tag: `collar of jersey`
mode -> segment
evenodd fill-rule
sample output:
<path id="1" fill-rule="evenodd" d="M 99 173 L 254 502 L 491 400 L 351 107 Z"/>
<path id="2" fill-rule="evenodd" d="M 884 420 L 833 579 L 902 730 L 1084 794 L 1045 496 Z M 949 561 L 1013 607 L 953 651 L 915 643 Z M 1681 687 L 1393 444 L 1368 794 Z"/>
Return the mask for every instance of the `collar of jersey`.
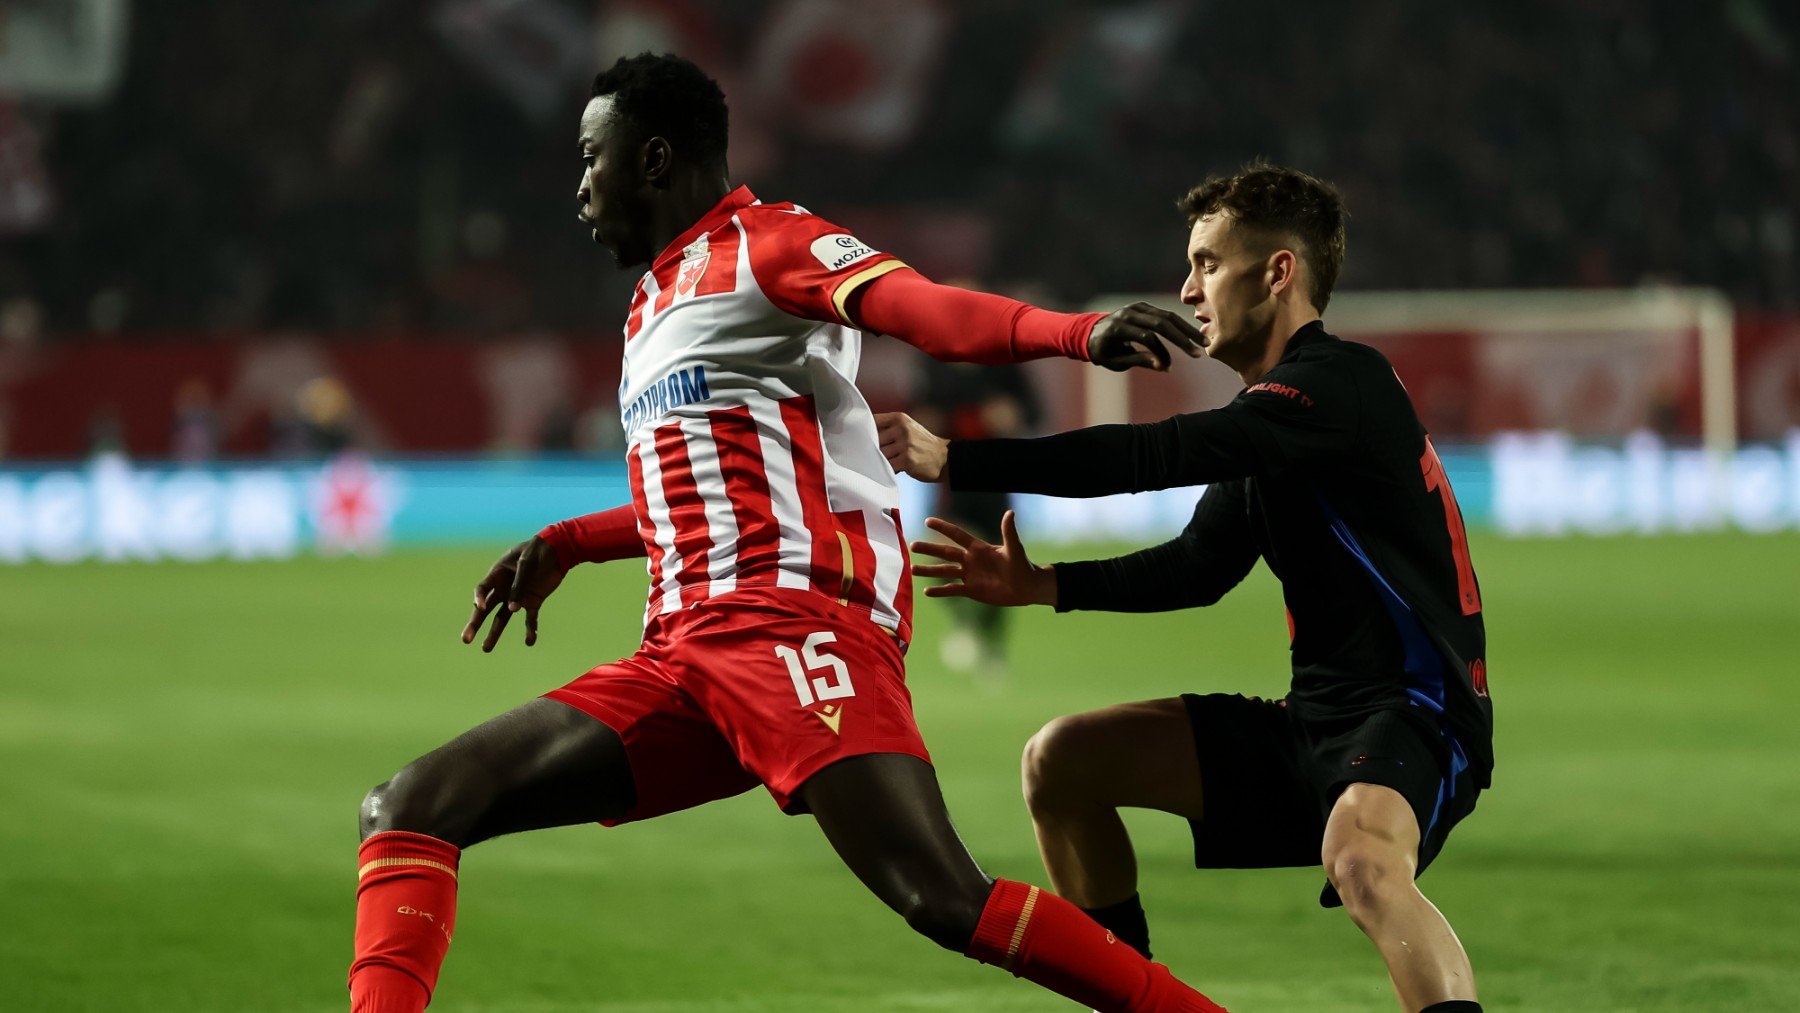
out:
<path id="1" fill-rule="evenodd" d="M 740 185 L 725 196 L 693 225 L 674 239 L 654 261 L 650 270 L 654 272 L 669 263 L 700 236 L 716 228 L 742 208 L 760 202 L 746 185 Z"/>
<path id="2" fill-rule="evenodd" d="M 1287 345 L 1282 358 L 1284 362 L 1294 357 L 1300 348 L 1319 341 L 1332 339 L 1332 335 L 1325 331 L 1322 320 L 1314 320 L 1304 325 L 1294 333 Z"/>

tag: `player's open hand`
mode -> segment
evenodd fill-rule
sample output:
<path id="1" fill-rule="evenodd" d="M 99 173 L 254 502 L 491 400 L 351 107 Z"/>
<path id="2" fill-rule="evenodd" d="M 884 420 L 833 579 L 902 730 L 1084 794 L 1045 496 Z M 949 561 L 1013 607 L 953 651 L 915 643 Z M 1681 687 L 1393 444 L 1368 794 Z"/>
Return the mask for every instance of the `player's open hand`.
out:
<path id="1" fill-rule="evenodd" d="M 940 482 L 946 480 L 947 458 L 949 441 L 941 439 L 905 413 L 883 413 L 875 417 L 881 450 L 895 472 L 903 472 L 923 482 Z"/>
<path id="2" fill-rule="evenodd" d="M 925 594 L 930 597 L 964 597 L 998 607 L 1056 603 L 1056 582 L 1053 568 L 1032 565 L 1017 534 L 1014 511 L 1008 510 L 1001 521 L 1001 546 L 985 542 L 950 521 L 935 517 L 927 519 L 927 526 L 951 540 L 950 544 L 920 541 L 912 543 L 912 552 L 946 561 L 916 566 L 914 571 L 921 576 L 946 579 L 951 582 L 926 588 Z"/>
<path id="3" fill-rule="evenodd" d="M 1146 302 L 1138 302 L 1120 309 L 1097 322 L 1089 339 L 1089 359 L 1116 372 L 1136 367 L 1165 371 L 1170 367 L 1171 357 L 1164 340 L 1194 359 L 1205 355 L 1199 330 L 1179 315 Z"/>
<path id="4" fill-rule="evenodd" d="M 461 636 L 464 644 L 472 643 L 484 621 L 492 614 L 493 620 L 482 646 L 483 653 L 493 651 L 514 612 L 525 611 L 525 644 L 528 648 L 537 642 L 538 612 L 546 598 L 560 585 L 565 574 L 552 546 L 535 535 L 504 553 L 475 588 L 473 594 L 474 611 Z"/>

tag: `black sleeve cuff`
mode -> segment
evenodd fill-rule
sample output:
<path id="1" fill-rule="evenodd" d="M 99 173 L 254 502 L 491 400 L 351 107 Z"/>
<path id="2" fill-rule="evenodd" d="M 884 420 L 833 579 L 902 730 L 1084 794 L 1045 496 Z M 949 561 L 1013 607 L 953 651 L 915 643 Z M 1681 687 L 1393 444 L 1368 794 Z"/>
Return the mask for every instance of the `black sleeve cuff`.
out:
<path id="1" fill-rule="evenodd" d="M 1098 594 L 1096 590 L 1103 580 L 1103 570 L 1095 561 L 1055 562 L 1053 569 L 1057 585 L 1057 597 L 1055 609 L 1058 613 L 1081 610 L 1104 610 L 1103 606 L 1097 603 Z"/>
<path id="2" fill-rule="evenodd" d="M 961 491 L 1013 491 L 1013 487 L 1006 483 L 1005 468 L 1000 464 L 1006 455 L 995 453 L 994 444 L 1001 442 L 996 440 L 951 440 L 948 445 L 946 467 L 948 488 Z"/>

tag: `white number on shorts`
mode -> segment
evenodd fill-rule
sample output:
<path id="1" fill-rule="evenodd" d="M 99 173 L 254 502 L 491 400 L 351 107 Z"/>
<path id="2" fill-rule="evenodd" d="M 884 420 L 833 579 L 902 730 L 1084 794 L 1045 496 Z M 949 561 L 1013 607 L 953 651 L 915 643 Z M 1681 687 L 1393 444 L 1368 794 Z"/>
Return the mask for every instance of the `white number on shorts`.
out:
<path id="1" fill-rule="evenodd" d="M 816 702 L 853 696 L 855 692 L 846 666 L 841 658 L 817 650 L 822 645 L 834 643 L 836 639 L 835 633 L 822 631 L 808 635 L 799 652 L 786 645 L 775 646 L 774 651 L 785 663 L 802 706 L 809 706 Z M 808 680 L 807 671 L 815 672 L 830 668 L 833 677 L 818 676 Z"/>

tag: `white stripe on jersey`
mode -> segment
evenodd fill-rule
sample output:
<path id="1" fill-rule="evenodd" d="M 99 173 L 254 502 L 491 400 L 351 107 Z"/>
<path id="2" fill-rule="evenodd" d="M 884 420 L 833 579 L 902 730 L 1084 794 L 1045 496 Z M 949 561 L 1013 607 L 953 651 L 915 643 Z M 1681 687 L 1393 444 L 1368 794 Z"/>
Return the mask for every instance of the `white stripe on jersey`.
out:
<path id="1" fill-rule="evenodd" d="M 644 293 L 644 300 L 638 333 L 641 337 L 656 314 L 656 303 L 661 291 L 652 271 L 647 271 L 642 278 L 642 282 Z"/>
<path id="2" fill-rule="evenodd" d="M 749 238 L 738 216 L 734 214 L 730 220 L 738 235 L 737 256 L 734 291 L 744 293 L 754 291 L 760 293 L 760 288 L 755 281 L 749 255 Z"/>
<path id="3" fill-rule="evenodd" d="M 811 586 L 813 535 L 805 523 L 798 483 L 791 450 L 777 436 L 785 437 L 786 429 L 778 403 L 764 398 L 750 398 L 746 404 L 756 425 L 764 471 L 769 486 L 771 506 L 780 530 L 777 587 L 805 589 Z"/>
<path id="4" fill-rule="evenodd" d="M 706 568 L 710 581 L 708 596 L 728 593 L 735 589 L 737 559 L 740 548 L 736 519 L 708 418 L 684 419 L 680 422 L 695 486 L 704 507 L 711 544 L 708 550 Z"/>
<path id="5" fill-rule="evenodd" d="M 869 544 L 873 552 L 875 565 L 873 584 L 874 597 L 871 618 L 878 624 L 891 629 L 898 629 L 900 620 L 896 604 L 900 582 L 904 569 L 904 552 L 895 523 L 885 512 L 866 508 L 862 511 Z"/>
<path id="6" fill-rule="evenodd" d="M 673 612 L 680 608 L 681 600 L 678 578 L 683 561 L 674 544 L 674 527 L 662 482 L 660 462 L 655 446 L 655 432 L 653 429 L 634 449 L 640 462 L 647 513 L 653 526 L 657 543 L 662 550 L 662 574 L 652 574 L 652 585 L 660 590 L 660 613 Z"/>

